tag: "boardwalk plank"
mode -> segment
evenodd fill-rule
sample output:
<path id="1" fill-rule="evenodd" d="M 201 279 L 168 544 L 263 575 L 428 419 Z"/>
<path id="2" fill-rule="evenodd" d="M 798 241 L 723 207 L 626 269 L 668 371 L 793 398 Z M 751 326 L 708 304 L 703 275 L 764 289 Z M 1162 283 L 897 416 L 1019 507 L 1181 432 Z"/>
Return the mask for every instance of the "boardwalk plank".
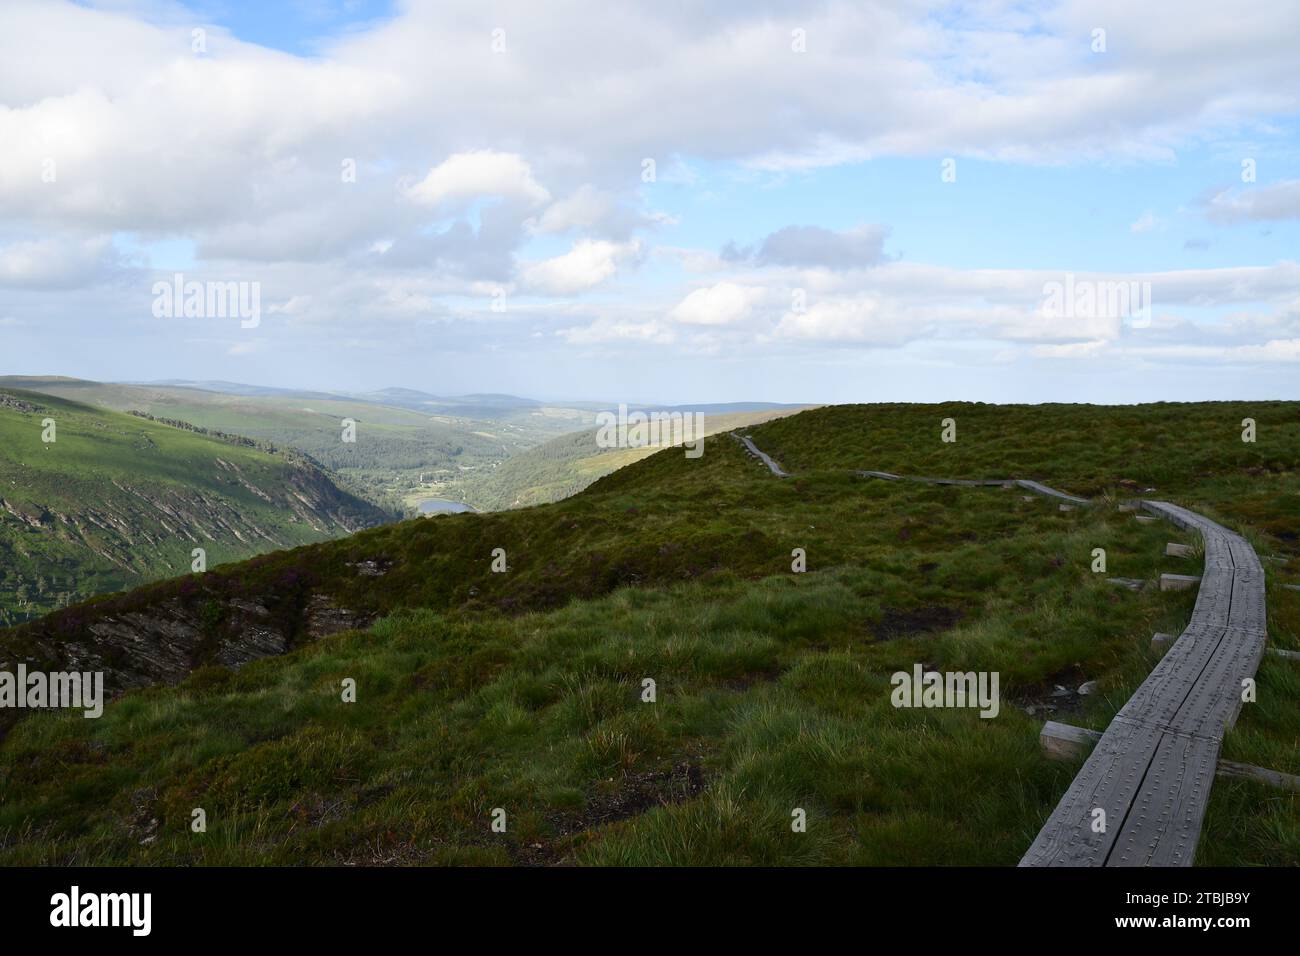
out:
<path id="1" fill-rule="evenodd" d="M 1139 520 L 1162 518 L 1202 538 L 1203 572 L 1199 579 L 1182 576 L 1199 587 L 1190 622 L 1106 729 L 1019 863 L 1023 866 L 1189 866 L 1193 861 L 1223 738 L 1240 713 L 1242 680 L 1255 674 L 1266 645 L 1265 579 L 1258 556 L 1246 538 L 1191 510 L 1166 502 L 1141 500 Z M 858 471 L 859 476 L 962 486 L 1006 485 L 1009 481 L 913 478 L 876 471 Z M 1044 746 L 1067 752 L 1084 747 L 1090 733 L 1056 729 L 1060 742 L 1047 733 L 1051 723 L 1044 728 Z M 1034 481 L 1019 479 L 1014 485 L 1070 504 L 1090 504 L 1089 500 L 1066 494 Z M 1194 549 L 1169 543 L 1167 553 L 1190 557 Z M 1093 813 L 1105 809 L 1106 829 L 1096 833 Z M 746 444 L 778 474 L 784 474 L 746 439 Z"/>
<path id="2" fill-rule="evenodd" d="M 1021 861 L 1021 865 L 1189 866 L 1193 861 L 1224 733 L 1234 724 L 1241 709 L 1242 680 L 1254 675 L 1264 652 L 1266 640 L 1265 584 L 1262 566 L 1250 543 L 1243 537 L 1190 510 L 1163 502 L 1143 501 L 1144 510 L 1202 536 L 1205 565 L 1190 623 L 1116 717 L 1093 753 L 1108 748 L 1093 768 L 1086 763 Z M 1103 794 L 1130 798 L 1119 818 L 1119 830 L 1103 854 L 1104 841 L 1075 825 L 1080 806 L 1099 796 L 1098 774 L 1104 771 L 1112 779 L 1139 779 L 1137 786 Z"/>
<path id="3" fill-rule="evenodd" d="M 1103 734 L 1076 777 L 1020 862 L 1020 866 L 1104 866 L 1125 817 L 1142 784 L 1145 768 L 1155 754 L 1162 732 L 1151 726 L 1115 720 Z M 1094 811 L 1098 807 L 1106 812 L 1106 833 L 1094 833 Z"/>

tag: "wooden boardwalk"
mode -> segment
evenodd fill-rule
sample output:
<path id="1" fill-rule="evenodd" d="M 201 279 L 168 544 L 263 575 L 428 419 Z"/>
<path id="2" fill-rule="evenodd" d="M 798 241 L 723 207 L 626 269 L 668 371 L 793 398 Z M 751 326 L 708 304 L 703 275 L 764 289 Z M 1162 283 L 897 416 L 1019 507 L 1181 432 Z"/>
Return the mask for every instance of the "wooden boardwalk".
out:
<path id="1" fill-rule="evenodd" d="M 1166 502 L 1143 500 L 1140 507 L 1202 537 L 1204 544 L 1204 571 L 1189 624 L 1144 682 L 1114 718 L 1020 862 L 1020 866 L 1188 866 L 1192 864 L 1225 732 L 1233 726 L 1242 707 L 1244 682 L 1255 675 L 1267 642 L 1264 570 L 1252 546 L 1242 536 L 1194 512 Z M 858 471 L 862 477 L 967 486 L 1013 485 L 1071 504 L 1089 504 L 1090 500 L 1066 494 L 1029 479 L 963 480 L 905 477 L 878 471 Z"/>
<path id="2" fill-rule="evenodd" d="M 1243 681 L 1254 676 L 1266 644 L 1266 627 L 1263 568 L 1252 546 L 1239 535 L 1187 509 L 1163 502 L 1143 501 L 1145 510 L 1202 535 L 1206 565 L 1189 625 L 1111 723 L 1021 861 L 1020 866 L 1189 866 L 1193 861 L 1224 732 L 1234 724 L 1242 704 Z M 1095 826 L 1098 808 L 1106 813 L 1104 831 Z"/>
<path id="3" fill-rule="evenodd" d="M 737 435 L 732 433 L 735 438 L 740 441 L 753 456 L 757 458 L 765 464 L 775 476 L 783 478 L 790 477 L 772 458 L 758 448 L 749 437 Z"/>
<path id="4" fill-rule="evenodd" d="M 1017 486 L 1041 495 L 1076 505 L 1086 505 L 1091 503 L 1089 499 L 1067 494 L 1032 480 L 1007 478 L 1003 479 L 985 479 L 979 480 L 902 476 L 880 471 L 857 471 L 858 476 L 887 480 L 917 482 L 930 484 L 972 487 L 1006 487 Z"/>

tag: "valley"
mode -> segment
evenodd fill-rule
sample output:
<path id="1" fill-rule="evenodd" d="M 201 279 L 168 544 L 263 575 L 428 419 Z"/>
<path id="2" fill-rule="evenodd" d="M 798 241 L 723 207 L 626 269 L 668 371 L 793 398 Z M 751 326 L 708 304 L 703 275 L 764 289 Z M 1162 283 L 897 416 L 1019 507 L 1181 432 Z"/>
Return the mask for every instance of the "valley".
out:
<path id="1" fill-rule="evenodd" d="M 1117 588 L 1093 568 L 1095 548 L 1106 550 L 1110 574 L 1145 581 L 1192 565 L 1165 553 L 1166 540 L 1193 548 L 1195 537 L 1118 508 L 1137 493 L 1179 502 L 1245 533 L 1264 561 L 1270 645 L 1300 651 L 1300 594 L 1281 586 L 1298 578 L 1300 427 L 1294 402 L 1127 406 L 882 405 L 821 407 L 745 429 L 791 478 L 781 478 L 721 434 L 698 460 L 664 449 L 598 480 L 572 498 L 522 509 L 403 521 L 166 581 L 57 612 L 0 634 L 0 658 L 104 672 L 111 700 L 99 720 L 45 713 L 12 724 L 0 749 L 0 774 L 12 796 L 0 805 L 0 860 L 6 863 L 257 864 L 1015 864 L 1078 769 L 1042 756 L 1037 738 L 1045 718 L 1102 731 L 1158 662 L 1152 632 L 1179 633 L 1193 611 L 1194 591 Z M 1300 865 L 1300 798 L 1247 779 L 1215 783 L 1196 859 L 1210 865 Z M 1267 654 L 1258 669 L 1259 693 L 1224 740 L 1224 757 L 1295 774 L 1300 676 L 1290 660 Z M 998 709 L 894 707 L 891 674 L 933 671 L 998 675 Z M 860 470 L 979 479 L 1031 474 L 1096 505 L 1072 509 L 1014 488 L 888 482 L 856 474 Z M 211 830 L 197 841 L 186 825 L 192 807 L 204 807 Z M 943 418 L 961 423 L 957 443 L 939 440 Z M 1244 416 L 1259 422 L 1257 443 L 1239 441 Z M 488 829 L 494 807 L 510 819 L 505 833 Z M 791 832 L 792 807 L 805 812 L 807 832 Z M 57 781 L 41 770 L 58 759 Z"/>
<path id="2" fill-rule="evenodd" d="M 0 388 L 0 622 L 12 624 L 94 596 L 190 571 L 199 547 L 208 567 L 263 552 L 336 537 L 391 520 L 395 516 L 335 486 L 316 463 L 300 453 L 268 451 L 243 438 L 196 432 L 39 393 Z M 55 422 L 53 433 L 43 422 Z"/>

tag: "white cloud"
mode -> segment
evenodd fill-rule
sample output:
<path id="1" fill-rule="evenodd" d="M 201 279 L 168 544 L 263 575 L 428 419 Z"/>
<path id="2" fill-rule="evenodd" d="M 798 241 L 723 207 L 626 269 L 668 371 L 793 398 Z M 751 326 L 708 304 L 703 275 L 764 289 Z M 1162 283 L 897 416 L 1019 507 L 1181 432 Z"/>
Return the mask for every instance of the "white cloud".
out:
<path id="1" fill-rule="evenodd" d="M 735 324 L 749 317 L 755 305 L 762 300 L 766 292 L 762 288 L 748 287 L 729 282 L 722 282 L 710 287 L 695 290 L 688 295 L 670 311 L 669 316 L 673 321 L 684 324 L 713 326 Z"/>
<path id="2" fill-rule="evenodd" d="M 1152 231 L 1161 225 L 1161 221 L 1156 217 L 1152 211 L 1147 210 L 1136 220 L 1130 225 L 1130 231 L 1134 234 L 1144 234 Z"/>
<path id="3" fill-rule="evenodd" d="M 13 242 L 0 247 L 0 286 L 35 287 L 69 287 L 86 285 L 103 278 L 116 263 L 117 258 L 107 236 L 85 239 L 68 239 L 54 238 Z"/>
<path id="4" fill-rule="evenodd" d="M 776 337 L 831 342 L 854 342 L 862 344 L 900 344 L 905 338 L 899 325 L 886 316 L 879 300 L 870 296 L 818 302 L 802 312 L 787 312 L 780 321 L 775 331 Z"/>
<path id="5" fill-rule="evenodd" d="M 675 224 L 675 220 L 666 214 L 640 211 L 610 192 L 598 189 L 590 184 L 584 184 L 570 195 L 551 204 L 531 226 L 538 234 L 554 234 L 578 231 L 618 240 L 626 240 L 635 230 Z"/>
<path id="6" fill-rule="evenodd" d="M 603 240 L 591 240 L 583 239 L 574 244 L 570 251 L 557 257 L 523 265 L 521 272 L 521 285 L 525 290 L 548 295 L 568 295 L 588 290 L 615 276 L 621 264 L 639 257 L 642 245 L 638 239 L 620 243 Z"/>
<path id="7" fill-rule="evenodd" d="M 424 179 L 410 188 L 406 194 L 413 200 L 432 207 L 486 197 L 516 199 L 530 205 L 536 205 L 549 201 L 550 193 L 534 179 L 530 165 L 518 154 L 479 150 L 454 154 L 430 170 Z"/>
<path id="8" fill-rule="evenodd" d="M 312 297 L 308 295 L 294 295 L 283 303 L 273 304 L 268 307 L 268 314 L 281 314 L 293 316 L 305 313 L 311 307 Z"/>
<path id="9" fill-rule="evenodd" d="M 1283 363 L 1300 362 L 1300 338 L 1280 340 L 1270 340 L 1264 343 L 1223 346 L 1197 345 L 1165 345 L 1149 347 L 1136 347 L 1128 349 L 1128 353 L 1137 356 L 1155 359 L 1203 361 L 1219 364 L 1239 362 L 1248 363 Z"/>
<path id="10" fill-rule="evenodd" d="M 814 226 L 790 226 L 768 235 L 762 242 L 756 254 L 757 261 L 763 265 L 818 266 L 834 269 L 864 268 L 877 264 L 883 258 L 883 242 L 889 230 L 877 225 L 864 225 L 842 231 L 836 231 Z"/>
<path id="11" fill-rule="evenodd" d="M 602 286 L 642 257 L 645 234 L 667 222 L 655 209 L 683 209 L 683 225 L 695 230 L 705 189 L 728 202 L 746 188 L 761 206 L 763 184 L 815 176 L 816 167 L 877 157 L 965 157 L 1037 164 L 1166 159 L 1223 135 L 1268 141 L 1300 107 L 1300 21 L 1290 0 L 1252 4 L 1249 16 L 1212 0 L 1067 0 L 1049 5 L 970 4 L 960 17 L 939 16 L 926 4 L 813 0 L 807 3 L 609 4 L 554 8 L 520 0 L 396 4 L 394 16 L 326 42 L 309 58 L 262 48 L 212 28 L 206 57 L 190 53 L 191 15 L 169 4 L 6 0 L 0 8 L 0 279 L 16 293 L 5 314 L 88 330 L 87 316 L 112 312 L 124 329 L 147 310 L 148 276 L 136 282 L 113 246 L 168 247 L 206 272 L 254 276 L 296 319 L 270 330 L 372 324 L 390 333 L 437 324 L 438 342 L 481 343 L 474 325 L 492 325 L 504 339 L 515 320 L 486 313 L 491 288 L 564 297 Z M 619 288 L 598 317 L 547 330 L 546 342 L 676 342 L 685 352 L 703 340 L 734 353 L 782 341 L 806 348 L 991 340 L 1025 353 L 1109 356 L 1133 348 L 1207 350 L 1280 363 L 1296 336 L 1296 264 L 1123 276 L 1152 284 L 1156 321 L 1140 338 L 1121 322 L 1054 319 L 1042 314 L 1043 285 L 1063 273 L 1023 269 L 968 269 L 884 260 L 882 226 L 837 229 L 795 212 L 782 230 L 760 208 L 751 249 L 736 257 L 672 247 L 642 288 Z M 1296 180 L 1220 192 L 1204 210 L 1216 223 L 1300 219 L 1300 185 Z M 1215 333 L 1186 317 L 1205 309 L 1251 310 L 1252 318 Z M 712 285 L 671 285 L 672 258 Z M 1092 27 L 1107 27 L 1111 48 L 1101 59 L 1087 49 Z M 832 225 L 875 214 L 850 195 Z M 494 57 L 486 37 L 505 24 L 510 54 Z M 710 228 L 666 237 L 684 245 L 716 241 Z M 543 260 L 533 250 L 562 235 L 569 251 Z M 807 312 L 784 312 L 794 287 L 808 291 Z M 791 27 L 807 29 L 808 54 L 790 53 Z M 123 335 L 122 362 L 151 344 Z M 657 159 L 657 182 L 641 181 L 643 158 Z M 1161 222 L 1147 212 L 1130 227 L 1138 233 Z M 354 160 L 356 183 L 339 175 Z"/>
<path id="12" fill-rule="evenodd" d="M 656 344 L 670 344 L 676 339 L 674 331 L 667 325 L 657 320 L 611 320 L 601 318 L 586 326 L 572 327 L 560 329 L 558 334 L 571 344 L 578 345 L 624 342 L 634 342 Z"/>
<path id="13" fill-rule="evenodd" d="M 1214 195 L 1207 205 L 1206 214 L 1210 220 L 1225 223 L 1295 219 L 1300 221 L 1300 180 L 1291 180 L 1264 186 L 1244 188 L 1236 191 L 1227 190 Z"/>

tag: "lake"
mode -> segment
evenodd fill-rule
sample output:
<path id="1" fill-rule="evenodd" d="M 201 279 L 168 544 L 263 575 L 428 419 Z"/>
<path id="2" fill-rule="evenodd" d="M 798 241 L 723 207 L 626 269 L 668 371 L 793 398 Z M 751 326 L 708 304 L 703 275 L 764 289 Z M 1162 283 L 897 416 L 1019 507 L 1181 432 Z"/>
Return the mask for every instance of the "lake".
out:
<path id="1" fill-rule="evenodd" d="M 418 510 L 422 514 L 471 512 L 475 510 L 469 505 L 459 502 L 443 499 L 433 498 L 423 500 L 418 503 Z"/>

